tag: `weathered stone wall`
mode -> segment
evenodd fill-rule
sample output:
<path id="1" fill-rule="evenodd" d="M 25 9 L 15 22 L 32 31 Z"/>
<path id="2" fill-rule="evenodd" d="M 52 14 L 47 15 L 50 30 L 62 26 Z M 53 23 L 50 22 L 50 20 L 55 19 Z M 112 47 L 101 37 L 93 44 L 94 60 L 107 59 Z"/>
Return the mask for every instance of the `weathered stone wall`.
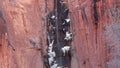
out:
<path id="1" fill-rule="evenodd" d="M 120 60 L 120 55 L 119 50 L 120 50 L 119 46 L 120 46 L 119 40 L 120 32 L 120 19 L 120 1 L 118 0 L 64 0 L 64 1 L 69 9 L 70 10 L 69 15 L 71 22 L 70 30 L 71 30 L 73 34 L 73 38 L 71 52 L 72 56 L 71 63 L 71 68 L 120 68 L 120 64 L 119 66 Z M 0 68 L 43 68 L 45 67 L 44 62 L 45 61 L 43 56 L 46 54 L 47 45 L 46 34 L 46 17 L 52 10 L 53 12 L 54 4 L 54 0 L 1 0 L 0 3 Z"/>

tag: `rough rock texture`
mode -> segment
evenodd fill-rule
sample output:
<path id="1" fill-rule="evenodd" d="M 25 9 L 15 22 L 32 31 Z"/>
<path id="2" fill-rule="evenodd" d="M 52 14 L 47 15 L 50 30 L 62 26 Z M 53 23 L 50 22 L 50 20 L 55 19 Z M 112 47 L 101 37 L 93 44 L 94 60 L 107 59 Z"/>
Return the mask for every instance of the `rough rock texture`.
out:
<path id="1" fill-rule="evenodd" d="M 1 38 L 2 42 L 1 43 L 1 59 L 1 66 L 0 68 L 41 68 L 39 67 L 43 68 L 44 65 L 43 64 L 42 53 L 43 55 L 46 49 L 46 37 L 45 39 L 46 31 L 44 25 L 45 25 L 44 21 L 45 13 L 45 1 L 43 0 L 22 0 L 24 1 L 18 0 L 4 0 L 1 4 L 1 10 L 4 16 L 2 17 L 0 17 L 1 19 L 1 24 L 0 26 L 2 34 L 6 34 L 4 35 L 2 35 Z M 5 27 L 2 25 L 6 24 L 7 31 L 5 31 Z M 43 46 L 44 44 L 44 48 Z"/>
<path id="2" fill-rule="evenodd" d="M 119 44 L 120 46 L 119 39 L 120 32 L 119 25 L 120 21 L 119 20 L 120 12 L 120 8 L 119 4 L 120 2 L 117 0 L 84 0 L 86 1 L 82 0 L 69 0 L 68 2 L 71 12 L 71 18 L 73 23 L 72 30 L 74 33 L 73 50 L 73 54 L 71 66 L 73 68 L 120 68 L 119 62 L 120 58 L 119 57 L 120 54 L 119 49 L 120 51 Z"/>
<path id="3" fill-rule="evenodd" d="M 73 34 L 72 48 L 71 51 L 72 55 L 71 64 L 71 68 L 120 68 L 120 42 L 120 16 L 120 1 L 118 0 L 64 0 L 65 2 L 68 6 L 70 10 L 71 26 L 71 30 Z M 46 26 L 45 28 L 46 22 L 46 15 L 53 10 L 53 0 L 1 0 L 0 3 L 0 68 L 43 68 L 45 67 L 43 57 L 46 53 L 47 46 L 46 41 Z"/>

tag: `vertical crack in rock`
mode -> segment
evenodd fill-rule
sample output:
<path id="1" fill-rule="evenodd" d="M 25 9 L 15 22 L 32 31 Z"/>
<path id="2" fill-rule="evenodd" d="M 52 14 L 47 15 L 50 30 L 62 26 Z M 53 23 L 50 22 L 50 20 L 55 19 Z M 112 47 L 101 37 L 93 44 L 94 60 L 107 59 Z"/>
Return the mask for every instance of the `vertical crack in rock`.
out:
<path id="1" fill-rule="evenodd" d="M 48 50 L 47 48 L 48 53 L 46 57 L 47 57 L 46 60 L 48 63 L 50 65 L 45 68 L 63 68 L 67 67 L 70 68 L 71 56 L 70 49 L 71 49 L 72 33 L 70 31 L 70 19 L 68 15 L 69 14 L 69 10 L 68 8 L 62 0 L 54 0 L 54 7 L 53 11 L 48 14 L 47 19 L 47 40 Z"/>
<path id="2" fill-rule="evenodd" d="M 83 20 L 85 21 L 86 25 L 88 25 L 88 20 L 85 9 L 85 6 L 81 8 L 81 12 Z"/>
<path id="3" fill-rule="evenodd" d="M 94 14 L 93 13 L 94 17 L 94 19 L 96 26 L 98 23 L 98 15 L 96 2 L 98 2 L 98 0 L 93 0 L 93 6 L 94 4 L 93 8 Z"/>
<path id="4" fill-rule="evenodd" d="M 101 0 L 93 0 L 93 10 L 94 22 L 96 26 L 95 25 L 96 29 L 96 45 L 98 40 L 97 41 L 97 37 L 98 33 L 97 34 L 98 25 L 98 21 L 99 21 L 97 9 L 97 4 L 96 3 Z"/>

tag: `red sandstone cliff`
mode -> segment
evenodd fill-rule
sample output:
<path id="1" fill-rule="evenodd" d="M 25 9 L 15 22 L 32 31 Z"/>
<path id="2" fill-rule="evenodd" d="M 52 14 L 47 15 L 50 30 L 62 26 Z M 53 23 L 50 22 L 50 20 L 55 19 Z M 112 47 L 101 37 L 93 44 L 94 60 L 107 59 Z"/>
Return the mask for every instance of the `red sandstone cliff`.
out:
<path id="1" fill-rule="evenodd" d="M 70 61 L 71 63 L 70 67 L 73 68 L 120 68 L 120 42 L 120 22 L 119 18 L 120 14 L 120 1 L 118 0 L 65 0 L 65 2 L 70 11 L 69 15 L 71 20 L 71 28 L 70 28 L 73 34 L 73 39 L 72 43 L 71 54 L 72 56 Z M 44 68 L 45 66 L 43 61 L 43 57 L 46 53 L 47 46 L 46 35 L 46 26 L 45 28 L 46 22 L 46 17 L 49 12 L 53 11 L 53 9 L 54 5 L 53 0 L 1 0 L 0 3 L 0 68 Z M 35 46 L 33 45 L 36 44 Z"/>

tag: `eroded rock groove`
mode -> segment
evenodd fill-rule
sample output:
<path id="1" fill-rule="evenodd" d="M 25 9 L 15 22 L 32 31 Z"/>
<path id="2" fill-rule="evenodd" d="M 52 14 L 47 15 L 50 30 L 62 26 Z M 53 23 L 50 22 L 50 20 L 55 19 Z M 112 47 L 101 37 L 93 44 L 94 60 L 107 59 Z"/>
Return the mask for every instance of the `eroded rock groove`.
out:
<path id="1" fill-rule="evenodd" d="M 48 50 L 47 59 L 49 66 L 45 67 L 48 68 L 58 68 L 56 67 L 63 68 L 67 67 L 70 68 L 71 56 L 70 49 L 71 49 L 72 33 L 70 31 L 70 24 L 71 22 L 69 16 L 69 10 L 67 6 L 64 2 L 65 1 L 59 0 L 54 0 L 54 7 L 53 11 L 48 14 L 47 19 L 47 38 Z"/>

